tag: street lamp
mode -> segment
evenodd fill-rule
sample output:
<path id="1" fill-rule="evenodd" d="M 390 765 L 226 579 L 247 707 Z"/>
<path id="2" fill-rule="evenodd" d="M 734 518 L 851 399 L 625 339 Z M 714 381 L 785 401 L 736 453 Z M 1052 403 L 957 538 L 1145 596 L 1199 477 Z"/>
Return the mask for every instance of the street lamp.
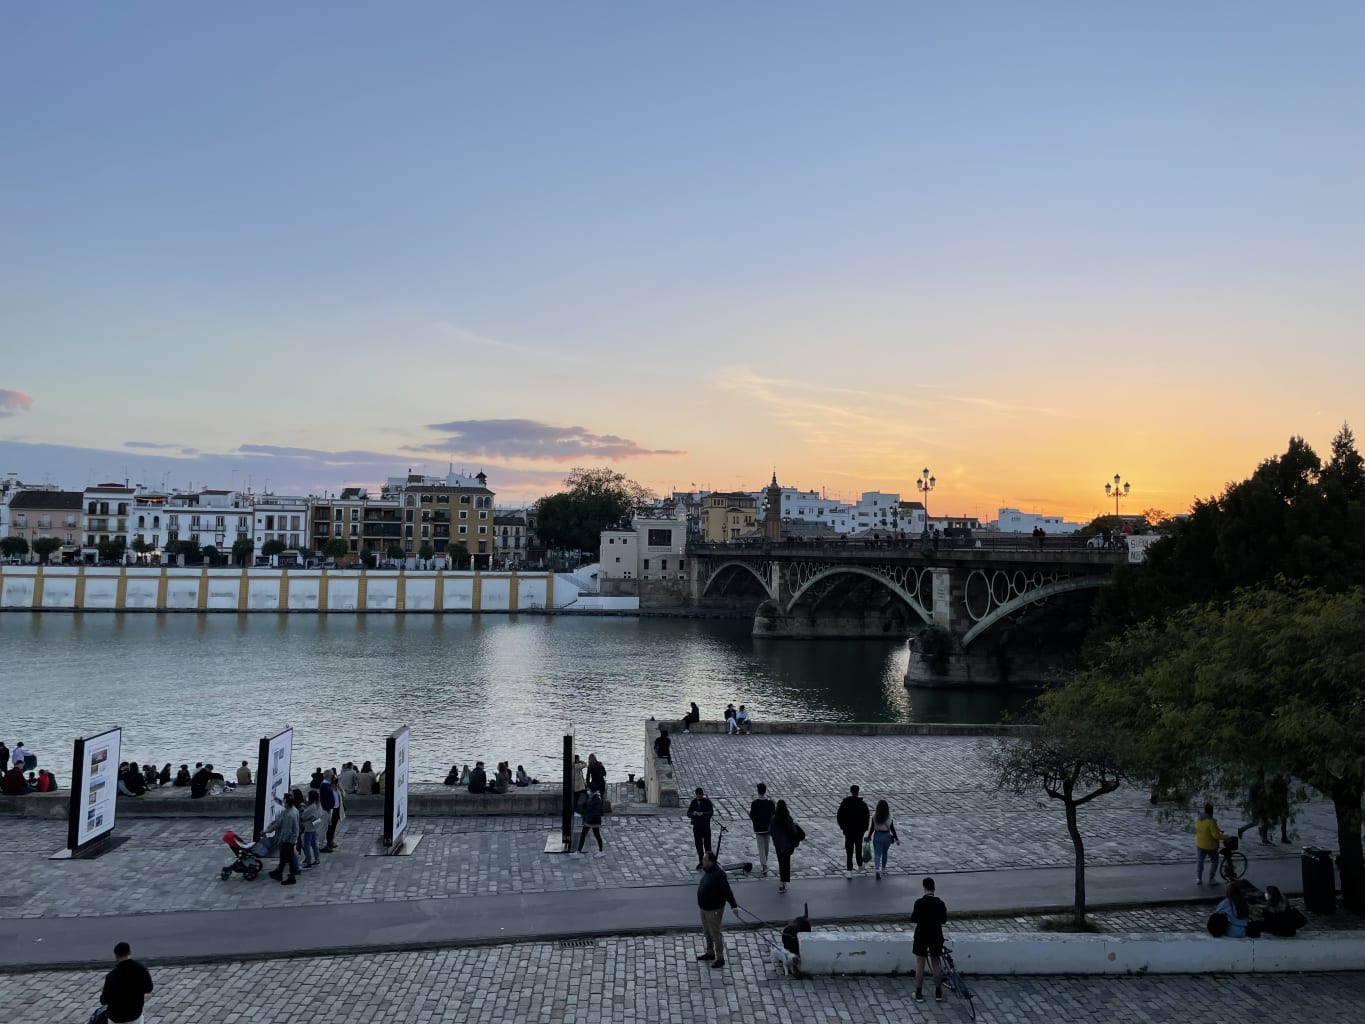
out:
<path id="1" fill-rule="evenodd" d="M 936 478 L 930 474 L 929 468 L 925 467 L 922 472 L 921 476 L 915 480 L 917 489 L 921 495 L 925 510 L 926 522 L 928 518 L 927 500 L 929 493 L 936 487 Z"/>
<path id="2" fill-rule="evenodd" d="M 1119 517 L 1119 505 L 1120 499 L 1128 496 L 1130 491 L 1130 484 L 1122 481 L 1120 474 L 1115 474 L 1112 484 L 1108 483 L 1105 484 L 1105 492 L 1107 496 L 1113 496 L 1115 503 L 1115 516 Z"/>

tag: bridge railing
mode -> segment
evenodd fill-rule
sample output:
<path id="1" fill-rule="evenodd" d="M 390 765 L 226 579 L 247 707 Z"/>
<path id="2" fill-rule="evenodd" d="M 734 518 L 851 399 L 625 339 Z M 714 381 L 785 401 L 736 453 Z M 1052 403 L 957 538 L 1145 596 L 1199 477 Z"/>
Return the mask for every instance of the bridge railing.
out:
<path id="1" fill-rule="evenodd" d="M 957 556 L 978 552 L 987 557 L 997 553 L 1029 554 L 1045 560 L 1051 554 L 1064 559 L 1081 556 L 1098 561 L 1122 561 L 1127 559 L 1127 545 L 1122 538 L 1103 547 L 1090 543 L 1090 538 L 1071 536 L 1048 536 L 1040 545 L 1036 539 L 1022 535 L 975 533 L 969 536 L 940 536 L 937 541 L 908 536 L 817 538 L 789 538 L 776 542 L 760 539 L 742 539 L 723 542 L 690 542 L 687 550 L 697 555 L 794 554 L 834 557 L 872 552 L 896 553 L 927 558 L 944 555 Z"/>

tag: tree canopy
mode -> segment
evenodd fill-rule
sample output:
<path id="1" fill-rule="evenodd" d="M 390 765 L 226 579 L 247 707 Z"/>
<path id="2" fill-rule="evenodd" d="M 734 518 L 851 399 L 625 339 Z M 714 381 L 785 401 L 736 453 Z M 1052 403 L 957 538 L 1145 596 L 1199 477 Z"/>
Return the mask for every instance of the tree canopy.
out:
<path id="1" fill-rule="evenodd" d="M 9 557 L 19 557 L 29 553 L 29 544 L 26 538 L 19 536 L 0 537 L 0 552 Z"/>
<path id="2" fill-rule="evenodd" d="M 565 480 L 565 490 L 543 498 L 537 503 L 536 528 L 538 536 L 549 547 L 563 550 L 598 551 L 602 531 L 652 507 L 655 495 L 648 488 L 609 468 L 596 468 L 573 468 Z"/>

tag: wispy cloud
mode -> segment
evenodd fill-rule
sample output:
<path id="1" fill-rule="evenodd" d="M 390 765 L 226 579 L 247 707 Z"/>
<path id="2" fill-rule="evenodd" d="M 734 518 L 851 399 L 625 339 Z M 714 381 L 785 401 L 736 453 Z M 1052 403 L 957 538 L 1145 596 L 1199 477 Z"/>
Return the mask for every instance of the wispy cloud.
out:
<path id="1" fill-rule="evenodd" d="M 682 450 L 649 448 L 621 435 L 594 433 L 581 426 L 560 427 L 529 419 L 456 420 L 428 425 L 428 429 L 446 435 L 440 440 L 405 447 L 410 451 L 444 453 L 468 458 L 566 462 L 581 459 L 601 459 L 612 460 L 649 456 L 685 455 Z"/>
<path id="2" fill-rule="evenodd" d="M 20 391 L 9 389 L 0 389 L 0 418 L 12 417 L 17 412 L 27 411 L 32 405 L 33 401 L 30 395 Z"/>
<path id="3" fill-rule="evenodd" d="M 473 331 L 454 323 L 443 321 L 437 321 L 433 325 L 436 330 L 465 344 L 500 351 L 534 355 L 541 358 L 559 356 L 561 352 L 551 347 L 544 347 L 496 338 Z"/>
<path id="4" fill-rule="evenodd" d="M 160 450 L 170 450 L 183 449 L 182 445 L 178 443 L 169 443 L 145 441 L 125 441 L 124 446 L 130 448 L 137 449 Z"/>

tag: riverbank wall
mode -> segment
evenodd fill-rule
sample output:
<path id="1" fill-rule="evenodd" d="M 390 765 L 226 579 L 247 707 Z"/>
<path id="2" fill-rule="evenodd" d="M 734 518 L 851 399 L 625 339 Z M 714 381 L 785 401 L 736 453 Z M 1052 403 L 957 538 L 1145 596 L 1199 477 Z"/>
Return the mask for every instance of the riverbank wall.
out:
<path id="1" fill-rule="evenodd" d="M 233 612 L 376 613 L 415 612 L 541 612 L 636 613 L 639 609 L 639 599 L 585 593 L 569 574 L 498 572 L 339 570 L 315 569 L 40 566 L 0 566 L 0 611 Z"/>

